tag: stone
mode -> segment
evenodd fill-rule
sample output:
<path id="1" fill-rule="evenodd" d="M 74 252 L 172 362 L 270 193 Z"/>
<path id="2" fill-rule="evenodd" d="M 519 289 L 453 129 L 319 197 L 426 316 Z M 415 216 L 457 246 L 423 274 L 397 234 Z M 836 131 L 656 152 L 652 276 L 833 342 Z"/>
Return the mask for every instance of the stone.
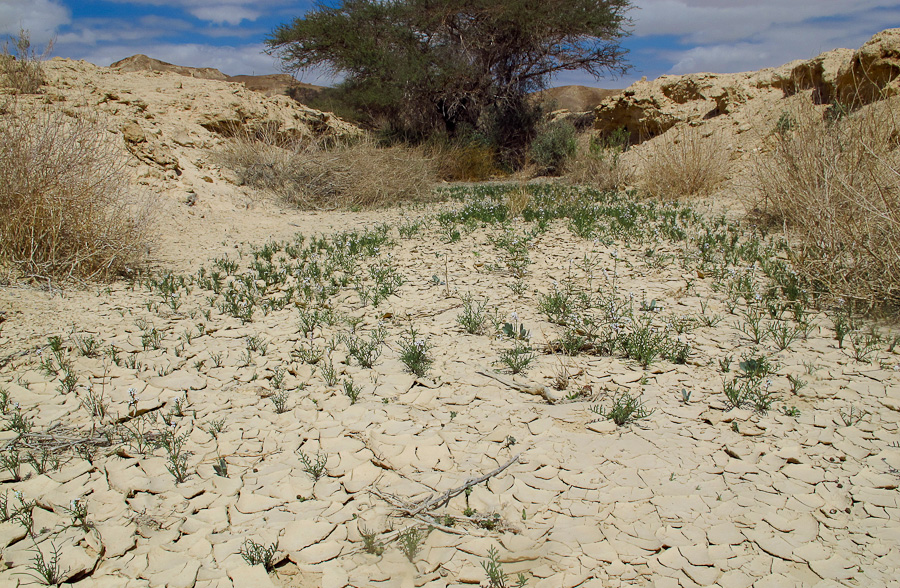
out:
<path id="1" fill-rule="evenodd" d="M 276 587 L 262 565 L 237 565 L 228 569 L 228 576 L 231 580 L 234 588 L 276 588 Z"/>
<path id="2" fill-rule="evenodd" d="M 336 527 L 336 524 L 324 521 L 303 521 L 297 520 L 286 525 L 282 536 L 279 540 L 279 544 L 280 548 L 286 551 L 299 551 L 320 542 L 330 535 Z"/>

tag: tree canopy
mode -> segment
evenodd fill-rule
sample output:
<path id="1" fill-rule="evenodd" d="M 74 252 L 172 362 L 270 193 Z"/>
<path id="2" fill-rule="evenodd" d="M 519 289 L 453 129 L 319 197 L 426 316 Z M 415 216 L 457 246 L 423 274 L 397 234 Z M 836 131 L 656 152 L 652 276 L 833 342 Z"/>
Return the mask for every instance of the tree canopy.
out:
<path id="1" fill-rule="evenodd" d="M 374 120 L 416 139 L 441 131 L 453 136 L 464 130 L 481 129 L 490 124 L 500 127 L 500 142 L 519 143 L 536 123 L 525 99 L 529 93 L 545 88 L 553 75 L 565 70 L 583 70 L 598 77 L 628 71 L 619 41 L 627 32 L 630 0 L 342 0 L 335 7 L 322 4 L 288 24 L 278 27 L 267 40 L 268 52 L 279 55 L 288 69 L 323 69 L 343 79 L 338 90 Z"/>

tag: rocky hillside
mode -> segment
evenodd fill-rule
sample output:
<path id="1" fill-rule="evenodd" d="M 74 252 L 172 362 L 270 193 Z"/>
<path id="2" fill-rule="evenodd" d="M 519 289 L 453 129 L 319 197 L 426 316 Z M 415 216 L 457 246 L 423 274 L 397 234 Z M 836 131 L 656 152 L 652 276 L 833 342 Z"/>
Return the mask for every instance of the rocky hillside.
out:
<path id="1" fill-rule="evenodd" d="M 245 75 L 230 76 L 214 68 L 200 68 L 175 65 L 152 58 L 142 54 L 138 54 L 110 64 L 110 68 L 122 72 L 135 72 L 144 71 L 169 72 L 189 77 L 243 83 L 248 89 L 264 93 L 268 96 L 288 95 L 290 89 L 295 88 L 317 91 L 323 87 L 297 81 L 293 76 L 286 74 Z"/>
<path id="2" fill-rule="evenodd" d="M 734 134 L 741 134 L 752 129 L 768 131 L 795 96 L 808 96 L 817 104 L 846 103 L 868 103 L 880 96 L 900 94 L 900 29 L 888 29 L 877 34 L 858 50 L 838 49 L 826 52 L 810 60 L 797 60 L 779 67 L 750 72 L 731 74 L 701 73 L 677 76 L 662 76 L 652 81 L 642 80 L 627 88 L 622 94 L 609 98 L 596 107 L 595 128 L 602 133 L 625 127 L 631 134 L 634 143 L 660 134 L 679 124 L 708 125 L 710 131 L 721 129 Z"/>
<path id="3" fill-rule="evenodd" d="M 193 193 L 198 184 L 204 185 L 206 192 L 234 192 L 229 173 L 215 163 L 214 151 L 229 137 L 241 133 L 263 133 L 275 140 L 352 135 L 360 132 L 356 127 L 330 114 L 308 108 L 286 96 L 268 96 L 226 79 L 215 69 L 174 67 L 169 71 L 153 70 L 156 61 L 137 56 L 108 67 L 98 67 L 87 62 L 56 58 L 43 64 L 48 80 L 42 95 L 17 97 L 18 109 L 41 108 L 51 105 L 71 114 L 80 113 L 96 117 L 116 136 L 139 183 L 159 192 L 174 191 L 181 195 Z"/>

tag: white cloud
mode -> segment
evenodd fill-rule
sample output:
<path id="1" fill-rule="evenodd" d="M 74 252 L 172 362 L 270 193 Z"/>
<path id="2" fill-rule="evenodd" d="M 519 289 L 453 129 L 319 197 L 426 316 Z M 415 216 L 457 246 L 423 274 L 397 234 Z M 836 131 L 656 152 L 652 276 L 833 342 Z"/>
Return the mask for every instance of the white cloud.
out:
<path id="1" fill-rule="evenodd" d="M 210 6 L 208 7 L 200 7 L 189 9 L 190 13 L 199 19 L 219 24 L 225 23 L 226 24 L 236 25 L 245 20 L 251 21 L 255 20 L 262 14 L 258 11 L 241 6 Z"/>
<path id="2" fill-rule="evenodd" d="M 855 0 L 851 3 L 844 0 L 760 0 L 744 3 L 709 0 L 638 0 L 634 3 L 639 9 L 630 14 L 635 22 L 634 34 L 638 36 L 665 35 L 676 35 L 689 44 L 704 44 L 747 41 L 749 37 L 777 28 L 818 19 L 833 17 L 842 17 L 851 21 L 862 17 L 874 10 L 884 6 L 884 0 Z"/>
<path id="3" fill-rule="evenodd" d="M 256 0 L 110 0 L 118 3 L 141 4 L 156 6 L 169 6 L 183 10 L 201 20 L 219 24 L 237 25 L 244 21 L 255 21 L 263 14 L 261 6 L 269 13 L 287 0 L 269 0 L 263 3 Z"/>
<path id="4" fill-rule="evenodd" d="M 669 73 L 678 74 L 706 71 L 721 73 L 753 70 L 779 65 L 797 59 L 807 59 L 834 48 L 857 48 L 875 33 L 895 23 L 900 23 L 900 8 L 893 6 L 884 7 L 884 0 L 856 0 L 850 3 L 845 0 L 764 0 L 742 3 L 707 0 L 636 0 L 639 9 L 632 13 L 634 24 L 633 34 L 638 37 L 671 36 L 677 38 L 677 46 L 650 50 L 648 55 L 641 55 L 650 63 L 658 64 L 659 70 L 647 74 Z"/>
<path id="5" fill-rule="evenodd" d="M 55 0 L 3 0 L 0 4 L 0 36 L 15 35 L 22 29 L 28 30 L 33 45 L 44 45 L 53 39 L 58 27 L 70 23 L 71 15 L 67 8 Z"/>

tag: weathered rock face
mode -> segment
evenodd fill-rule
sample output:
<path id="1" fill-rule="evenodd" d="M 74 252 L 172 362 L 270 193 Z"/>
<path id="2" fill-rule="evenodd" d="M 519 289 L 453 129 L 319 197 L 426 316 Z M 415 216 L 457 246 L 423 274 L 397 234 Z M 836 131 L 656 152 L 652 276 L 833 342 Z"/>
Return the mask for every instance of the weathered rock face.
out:
<path id="1" fill-rule="evenodd" d="M 695 124 L 724 115 L 736 116 L 735 121 L 740 124 L 740 113 L 749 103 L 755 106 L 749 110 L 758 111 L 765 104 L 769 108 L 777 108 L 776 101 L 803 92 L 808 92 L 816 104 L 827 104 L 836 101 L 844 103 L 868 103 L 882 96 L 900 94 L 900 29 L 888 29 L 876 35 L 858 50 L 840 49 L 826 52 L 810 60 L 792 62 L 777 68 L 769 68 L 754 72 L 727 74 L 702 73 L 679 76 L 662 76 L 652 81 L 642 80 L 629 87 L 620 95 L 607 99 L 595 109 L 595 128 L 602 133 L 626 127 L 635 143 L 654 137 L 679 124 Z"/>
<path id="2" fill-rule="evenodd" d="M 900 29 L 888 29 L 877 34 L 857 51 L 848 62 L 842 65 L 837 75 L 837 99 L 845 103 L 859 102 L 868 103 L 882 97 L 897 95 L 900 91 Z"/>

